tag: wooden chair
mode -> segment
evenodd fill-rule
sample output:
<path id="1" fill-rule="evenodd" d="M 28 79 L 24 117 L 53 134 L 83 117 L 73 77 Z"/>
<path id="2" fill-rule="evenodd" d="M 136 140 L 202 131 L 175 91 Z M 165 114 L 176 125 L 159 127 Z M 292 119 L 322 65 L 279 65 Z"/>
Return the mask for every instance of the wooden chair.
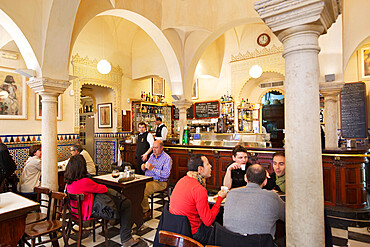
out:
<path id="1" fill-rule="evenodd" d="M 167 247 L 169 246 L 182 247 L 203 247 L 203 245 L 191 238 L 180 234 L 162 230 L 160 231 L 159 232 L 159 239 L 160 237 L 159 243 L 162 244 Z M 206 245 L 206 247 L 213 247 L 210 245 Z"/>
<path id="2" fill-rule="evenodd" d="M 164 190 L 156 192 L 155 193 L 159 193 L 159 197 L 160 197 L 162 201 L 162 205 L 165 205 L 165 198 L 167 197 L 169 203 L 170 199 L 170 190 L 169 185 L 167 182 L 167 186 Z M 153 220 L 154 205 L 154 192 L 153 194 L 149 196 L 150 200 L 151 208 L 150 207 L 151 213 L 151 217 Z"/>
<path id="3" fill-rule="evenodd" d="M 90 220 L 83 220 L 82 209 L 82 203 L 84 200 L 84 194 L 73 194 L 67 193 L 68 202 L 67 202 L 71 217 L 70 218 L 68 225 L 67 242 L 69 238 L 71 231 L 77 232 L 73 227 L 74 225 L 78 225 L 78 233 L 77 247 L 81 246 L 82 235 L 83 231 L 88 231 L 93 230 L 93 242 L 95 242 L 95 229 L 101 226 L 104 233 L 105 239 L 105 246 L 108 247 L 108 225 L 107 227 L 108 220 L 100 218 L 90 218 Z M 92 225 L 92 229 L 88 229 L 84 227 L 84 224 Z M 75 203 L 70 204 L 74 201 Z"/>
<path id="4" fill-rule="evenodd" d="M 49 219 L 51 203 L 51 190 L 45 187 L 35 187 L 33 191 L 37 194 L 36 201 L 41 204 L 40 205 L 40 210 L 37 212 L 32 212 L 28 214 L 27 213 L 26 224 L 28 224 L 33 223 Z M 42 213 L 41 210 L 42 208 L 46 209 L 46 213 Z M 42 194 L 43 195 L 47 196 L 47 198 L 42 198 Z"/>
<path id="5" fill-rule="evenodd" d="M 63 237 L 65 246 L 68 246 L 68 241 L 66 237 L 66 223 L 67 213 L 66 194 L 59 192 L 51 192 L 51 199 L 53 204 L 52 211 L 48 220 L 38 222 L 26 225 L 25 233 L 22 240 L 31 240 L 31 247 L 32 247 L 50 242 L 52 242 L 54 246 L 58 246 L 58 239 Z M 40 237 L 45 235 L 49 235 L 49 239 L 41 241 L 36 242 L 36 239 L 40 239 Z"/>

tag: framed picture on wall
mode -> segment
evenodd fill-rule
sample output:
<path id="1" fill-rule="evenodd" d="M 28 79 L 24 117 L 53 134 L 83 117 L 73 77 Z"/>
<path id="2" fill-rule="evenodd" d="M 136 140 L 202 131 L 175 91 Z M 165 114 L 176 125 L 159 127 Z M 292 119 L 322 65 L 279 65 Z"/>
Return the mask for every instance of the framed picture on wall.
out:
<path id="1" fill-rule="evenodd" d="M 198 78 L 194 81 L 192 91 L 192 99 L 198 99 L 199 97 L 199 80 Z"/>
<path id="2" fill-rule="evenodd" d="M 27 119 L 27 92 L 26 77 L 14 72 L 12 69 L 0 68 L 0 119 Z"/>
<path id="3" fill-rule="evenodd" d="M 361 49 L 361 62 L 362 78 L 370 78 L 370 47 L 366 47 Z"/>
<path id="4" fill-rule="evenodd" d="M 36 120 L 41 120 L 42 118 L 42 102 L 41 104 L 42 97 L 37 93 L 36 92 L 35 99 L 36 103 L 35 112 L 35 116 Z M 62 95 L 58 95 L 60 96 L 57 99 L 57 120 L 62 120 Z"/>
<path id="5" fill-rule="evenodd" d="M 165 96 L 165 90 L 164 79 L 160 77 L 153 77 L 152 80 L 152 95 L 156 95 Z"/>
<path id="6" fill-rule="evenodd" d="M 112 103 L 105 103 L 103 104 L 98 104 L 98 128 L 112 128 Z"/>

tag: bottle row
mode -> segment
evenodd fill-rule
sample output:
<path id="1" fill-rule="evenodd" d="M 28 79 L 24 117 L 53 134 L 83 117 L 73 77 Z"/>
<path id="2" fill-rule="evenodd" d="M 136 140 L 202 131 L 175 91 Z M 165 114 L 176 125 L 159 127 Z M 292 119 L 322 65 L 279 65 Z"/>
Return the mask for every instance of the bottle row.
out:
<path id="1" fill-rule="evenodd" d="M 142 113 L 148 113 L 159 114 L 163 114 L 163 108 L 161 107 L 156 106 L 152 106 L 142 105 L 141 110 Z"/>
<path id="2" fill-rule="evenodd" d="M 149 93 L 145 93 L 145 91 L 141 91 L 141 93 L 140 97 L 142 101 L 152 102 L 159 103 L 164 103 L 165 101 L 164 96 L 160 95 L 151 95 L 149 91 Z"/>
<path id="3" fill-rule="evenodd" d="M 86 105 L 80 108 L 79 109 L 79 113 L 84 113 L 93 112 L 93 105 Z"/>

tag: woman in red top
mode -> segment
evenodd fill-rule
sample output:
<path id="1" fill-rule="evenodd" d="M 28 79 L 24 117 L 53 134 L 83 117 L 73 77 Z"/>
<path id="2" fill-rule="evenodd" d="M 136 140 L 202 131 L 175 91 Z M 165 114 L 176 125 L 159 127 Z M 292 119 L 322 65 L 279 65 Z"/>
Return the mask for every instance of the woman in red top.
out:
<path id="1" fill-rule="evenodd" d="M 65 181 L 67 184 L 66 188 L 68 193 L 75 194 L 84 194 L 84 200 L 82 203 L 82 212 L 83 220 L 89 220 L 92 212 L 94 200 L 94 193 L 106 193 L 108 188 L 104 185 L 98 184 L 89 178 L 87 173 L 86 162 L 82 155 L 77 154 L 71 157 L 67 165 L 65 173 Z M 130 246 L 137 244 L 139 240 L 132 238 L 131 231 L 131 201 L 125 198 L 117 205 L 117 209 L 120 213 L 120 233 L 122 245 L 125 247 Z M 70 203 L 73 204 L 73 201 Z"/>

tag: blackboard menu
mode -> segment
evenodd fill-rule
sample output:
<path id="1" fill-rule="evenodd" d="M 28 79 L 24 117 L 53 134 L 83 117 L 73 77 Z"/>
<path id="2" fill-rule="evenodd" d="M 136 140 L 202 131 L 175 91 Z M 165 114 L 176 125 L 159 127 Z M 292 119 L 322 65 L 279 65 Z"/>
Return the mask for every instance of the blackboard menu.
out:
<path id="1" fill-rule="evenodd" d="M 341 92 L 341 118 L 342 138 L 367 138 L 367 133 L 366 100 L 365 96 L 366 94 L 365 87 L 365 83 L 361 82 L 357 83 L 351 83 L 345 84 Z"/>
<path id="2" fill-rule="evenodd" d="M 174 106 L 173 107 L 173 119 L 178 120 L 179 118 L 179 109 Z"/>
<path id="3" fill-rule="evenodd" d="M 179 118 L 179 109 L 174 106 L 173 107 L 173 119 L 178 120 Z M 187 119 L 193 119 L 193 105 L 191 105 L 190 108 L 187 109 Z"/>
<path id="4" fill-rule="evenodd" d="M 214 101 L 210 102 L 202 102 L 196 103 L 194 104 L 195 108 L 195 117 L 196 119 L 209 118 L 218 118 L 219 116 L 219 102 L 217 101 Z"/>
<path id="5" fill-rule="evenodd" d="M 187 109 L 187 119 L 193 119 L 194 117 L 193 103 L 190 107 L 190 108 Z"/>

